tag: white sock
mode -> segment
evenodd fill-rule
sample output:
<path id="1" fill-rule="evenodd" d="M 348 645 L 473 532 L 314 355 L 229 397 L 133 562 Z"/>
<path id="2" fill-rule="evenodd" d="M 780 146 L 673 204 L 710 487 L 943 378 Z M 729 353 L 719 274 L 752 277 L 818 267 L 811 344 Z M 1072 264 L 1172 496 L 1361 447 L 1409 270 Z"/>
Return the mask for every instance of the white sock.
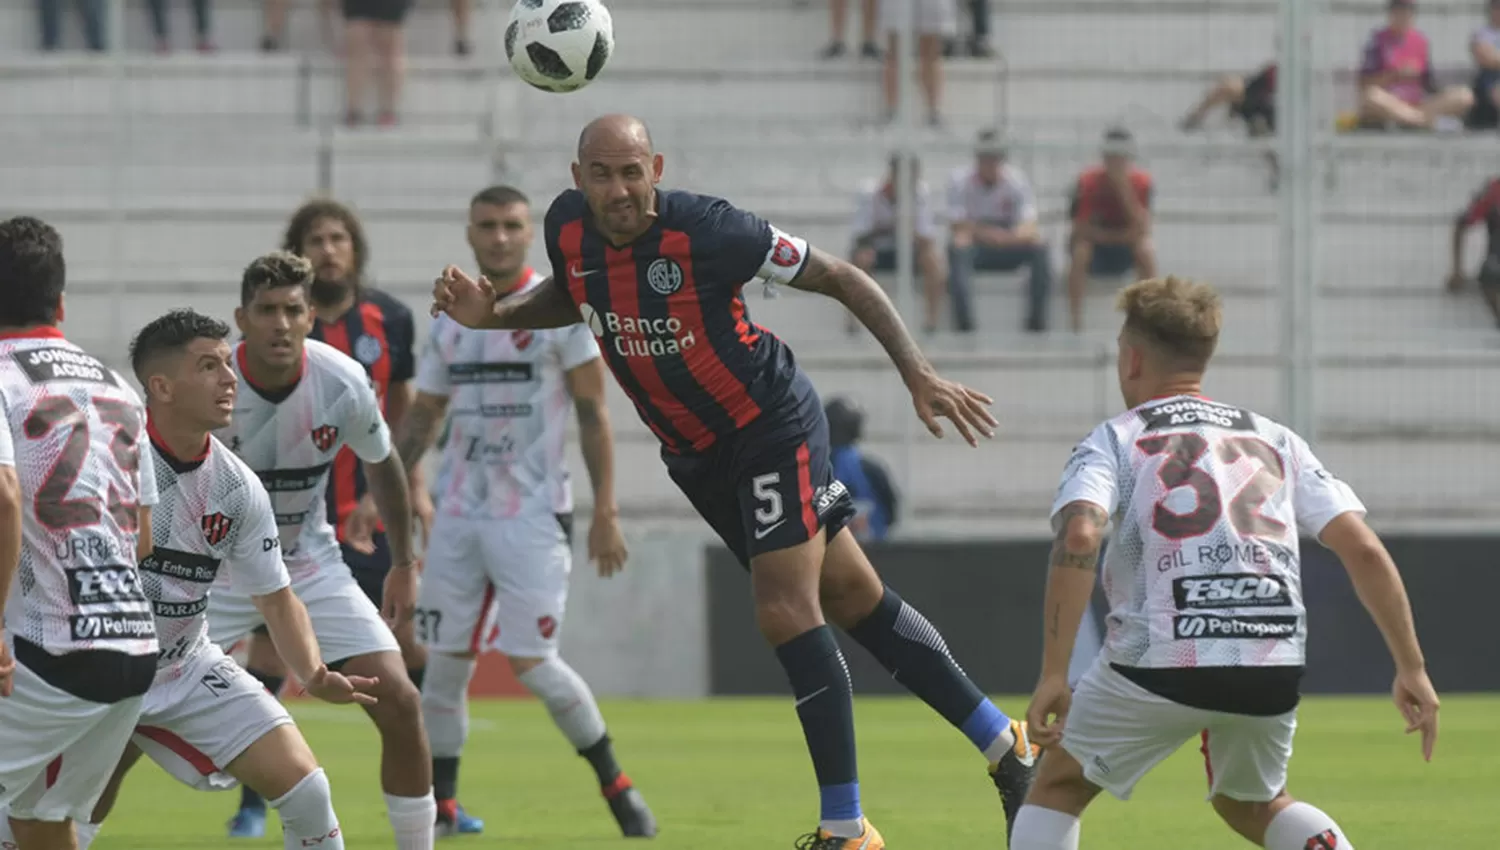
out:
<path id="1" fill-rule="evenodd" d="M 103 825 L 86 823 L 75 821 L 74 825 L 77 842 L 77 850 L 88 850 Z M 332 848 L 332 850 L 338 850 L 338 848 Z"/>
<path id="2" fill-rule="evenodd" d="M 1265 850 L 1353 850 L 1353 846 L 1336 823 L 1325 813 L 1308 803 L 1296 802 L 1276 814 L 1267 828 L 1264 843 Z"/>
<path id="3" fill-rule="evenodd" d="M 426 796 L 417 798 L 396 796 L 383 794 L 398 850 L 433 850 L 434 846 L 437 811 L 435 800 L 430 789 Z"/>
<path id="4" fill-rule="evenodd" d="M 436 758 L 455 758 L 460 756 L 468 734 L 467 691 L 476 666 L 475 659 L 434 652 L 429 654 L 423 683 L 421 705 L 432 756 Z"/>
<path id="5" fill-rule="evenodd" d="M 332 805 L 330 785 L 324 770 L 319 768 L 306 776 L 282 797 L 267 802 L 268 806 L 278 812 L 284 831 L 284 847 L 288 850 L 316 847 L 320 850 L 344 850 L 344 842 L 336 815 Z"/>
<path id="6" fill-rule="evenodd" d="M 543 702 L 556 724 L 576 750 L 583 750 L 599 742 L 606 733 L 606 727 L 592 692 L 584 680 L 559 657 L 553 656 L 519 677 L 520 682 Z"/>
<path id="7" fill-rule="evenodd" d="M 983 755 L 991 765 L 997 764 L 1006 754 L 1012 751 L 1016 743 L 1016 739 L 1012 726 L 1006 726 L 991 744 L 983 751 Z"/>
<path id="8" fill-rule="evenodd" d="M 1080 821 L 1077 817 L 1053 810 L 1029 804 L 1023 806 L 1018 813 L 1009 845 L 1010 850 L 1079 850 Z"/>

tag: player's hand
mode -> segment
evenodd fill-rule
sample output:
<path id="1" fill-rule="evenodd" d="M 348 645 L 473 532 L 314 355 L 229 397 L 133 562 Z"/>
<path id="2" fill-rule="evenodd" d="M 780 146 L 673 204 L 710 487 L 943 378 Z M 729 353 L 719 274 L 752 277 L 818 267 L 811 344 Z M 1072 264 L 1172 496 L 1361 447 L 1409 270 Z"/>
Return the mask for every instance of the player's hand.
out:
<path id="1" fill-rule="evenodd" d="M 450 265 L 434 283 L 433 298 L 431 313 L 435 319 L 440 313 L 445 313 L 464 326 L 477 329 L 486 329 L 493 314 L 496 296 L 493 285 L 483 276 L 473 279 L 460 269 Z"/>
<path id="2" fill-rule="evenodd" d="M 369 555 L 375 552 L 374 534 L 380 519 L 378 509 L 372 495 L 367 495 L 360 499 L 355 508 L 346 519 L 342 531 L 342 541 L 360 554 Z"/>
<path id="3" fill-rule="evenodd" d="M 426 551 L 428 545 L 430 532 L 435 516 L 435 506 L 425 486 L 420 486 L 411 491 L 410 496 L 414 520 L 414 530 L 422 543 L 422 551 Z"/>
<path id="4" fill-rule="evenodd" d="M 383 619 L 393 631 L 413 617 L 417 599 L 419 570 L 415 562 L 405 564 L 396 564 L 389 570 L 383 583 L 383 602 L 381 611 Z"/>
<path id="5" fill-rule="evenodd" d="M 1038 683 L 1027 711 L 1028 734 L 1032 743 L 1046 748 L 1058 745 L 1071 703 L 1072 693 L 1065 676 L 1042 678 Z"/>
<path id="6" fill-rule="evenodd" d="M 965 440 L 972 446 L 977 446 L 976 432 L 987 438 L 992 438 L 997 421 L 987 408 L 994 401 L 986 395 L 954 382 L 944 379 L 932 372 L 926 372 L 910 386 L 917 415 L 935 437 L 942 438 L 945 434 L 937 418 L 942 417 L 951 420 Z"/>
<path id="7" fill-rule="evenodd" d="M 1431 760 L 1438 733 L 1439 698 L 1424 668 L 1413 671 L 1398 671 L 1392 690 L 1393 701 L 1407 723 L 1406 734 L 1420 731 L 1423 758 L 1427 761 Z"/>
<path id="8" fill-rule="evenodd" d="M 346 675 L 328 670 L 327 665 L 320 665 L 316 673 L 303 683 L 306 691 L 315 698 L 334 704 L 342 704 L 355 703 L 361 705 L 375 705 L 379 700 L 368 692 L 379 684 L 379 679 Z"/>
<path id="9" fill-rule="evenodd" d="M 7 698 L 13 693 L 13 677 L 15 669 L 15 663 L 5 642 L 3 630 L 0 630 L 0 698 Z"/>
<path id="10" fill-rule="evenodd" d="M 588 555 L 590 560 L 596 563 L 600 577 L 608 578 L 624 569 L 628 556 L 627 546 L 621 529 L 615 515 L 611 513 L 596 513 L 589 530 L 588 547 Z"/>

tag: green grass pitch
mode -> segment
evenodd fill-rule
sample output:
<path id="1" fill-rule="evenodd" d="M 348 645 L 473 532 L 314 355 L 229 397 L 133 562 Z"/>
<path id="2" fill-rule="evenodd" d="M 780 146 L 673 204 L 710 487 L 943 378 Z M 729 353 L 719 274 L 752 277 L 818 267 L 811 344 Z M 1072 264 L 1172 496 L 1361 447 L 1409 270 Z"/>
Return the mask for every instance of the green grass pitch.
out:
<path id="1" fill-rule="evenodd" d="M 1500 847 L 1500 697 L 1458 696 L 1445 701 L 1441 737 L 1433 764 L 1422 763 L 1416 739 L 1402 735 L 1399 716 L 1386 700 L 1375 698 L 1315 698 L 1304 702 L 1290 789 L 1338 818 L 1360 850 L 1408 850 L 1447 847 Z M 816 822 L 816 795 L 791 703 L 773 698 L 700 702 L 610 701 L 603 706 L 623 764 L 646 795 L 662 824 L 658 848 L 784 849 Z M 474 721 L 462 769 L 460 799 L 488 824 L 485 836 L 448 838 L 439 847 L 559 850 L 623 845 L 581 759 L 572 754 L 539 705 L 530 701 L 489 701 L 473 704 Z M 865 808 L 894 850 L 950 847 L 1003 848 L 1003 818 L 981 762 L 962 737 L 919 703 L 906 699 L 863 698 L 856 704 Z M 1194 741 L 1147 778 L 1128 805 L 1101 798 L 1084 820 L 1083 848 L 1227 850 L 1250 846 L 1226 831 L 1205 804 L 1202 762 Z M 237 793 L 206 794 L 187 790 L 147 761 L 128 779 L 119 806 L 94 845 L 101 850 L 188 848 L 280 848 L 279 824 L 272 815 L 266 840 L 229 842 L 222 829 L 237 802 Z M 358 850 L 393 848 L 378 788 L 378 744 L 373 730 L 357 710 L 298 702 L 294 712 L 329 774 L 347 845 Z M 1006 697 L 1001 708 L 1020 712 L 1025 700 Z"/>

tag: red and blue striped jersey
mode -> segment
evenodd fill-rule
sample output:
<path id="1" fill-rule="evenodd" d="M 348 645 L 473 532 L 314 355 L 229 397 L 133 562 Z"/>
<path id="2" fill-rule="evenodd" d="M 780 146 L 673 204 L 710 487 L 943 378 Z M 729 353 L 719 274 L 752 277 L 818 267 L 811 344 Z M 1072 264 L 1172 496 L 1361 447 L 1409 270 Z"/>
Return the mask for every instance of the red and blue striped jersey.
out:
<path id="1" fill-rule="evenodd" d="M 599 343 L 605 361 L 647 425 L 671 453 L 699 453 L 768 412 L 799 410 L 814 390 L 800 373 L 788 346 L 752 321 L 741 289 L 752 281 L 791 284 L 804 270 L 809 252 L 806 242 L 721 199 L 682 191 L 658 190 L 657 215 L 648 231 L 624 247 L 612 245 L 595 227 L 581 191 L 569 190 L 557 196 L 545 218 L 545 239 L 554 279 L 563 284 Z"/>
<path id="2" fill-rule="evenodd" d="M 407 307 L 390 295 L 375 289 L 362 289 L 353 305 L 342 317 L 332 322 L 317 321 L 310 336 L 335 348 L 357 361 L 369 375 L 384 415 L 390 386 L 412 380 L 415 371 L 413 315 Z M 347 446 L 336 455 L 327 490 L 327 515 L 342 542 L 344 522 L 368 489 L 361 463 Z"/>

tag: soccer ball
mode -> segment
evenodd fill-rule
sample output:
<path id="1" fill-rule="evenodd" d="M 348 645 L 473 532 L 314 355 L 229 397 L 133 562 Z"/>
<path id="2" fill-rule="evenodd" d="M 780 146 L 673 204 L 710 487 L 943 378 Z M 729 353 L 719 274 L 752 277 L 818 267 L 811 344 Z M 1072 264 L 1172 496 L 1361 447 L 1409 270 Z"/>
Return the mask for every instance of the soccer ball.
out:
<path id="1" fill-rule="evenodd" d="M 551 92 L 568 92 L 580 89 L 595 79 L 609 59 L 613 49 L 612 19 L 606 7 L 598 0 L 517 0 L 512 10 L 504 38 L 506 55 L 517 75 L 531 86 Z"/>

